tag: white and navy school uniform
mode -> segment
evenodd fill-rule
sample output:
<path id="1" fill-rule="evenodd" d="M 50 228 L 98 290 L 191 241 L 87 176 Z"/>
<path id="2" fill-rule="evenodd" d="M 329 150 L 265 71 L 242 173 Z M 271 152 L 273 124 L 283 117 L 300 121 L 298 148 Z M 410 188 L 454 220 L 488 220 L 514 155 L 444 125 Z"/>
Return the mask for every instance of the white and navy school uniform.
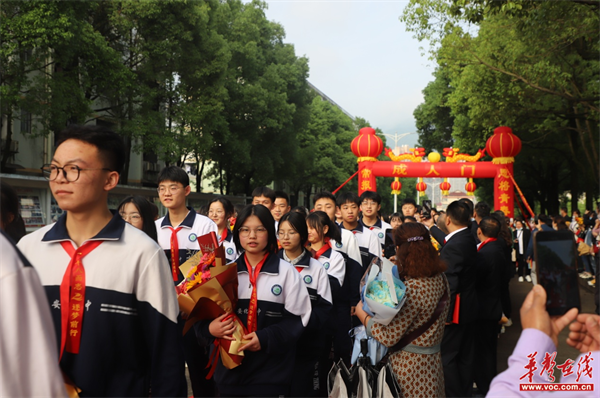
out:
<path id="1" fill-rule="evenodd" d="M 208 349 L 199 345 L 194 333 L 187 333 L 184 337 L 180 348 L 184 354 L 195 395 L 203 394 L 212 395 L 214 391 L 214 381 L 205 379 L 210 369 L 205 369 L 209 359 Z M 179 265 L 181 265 L 200 250 L 197 238 L 214 231 L 218 236 L 218 227 L 210 218 L 196 213 L 193 208 L 188 207 L 189 212 L 182 222 L 177 227 L 183 227 L 177 233 Z M 173 280 L 171 272 L 171 230 L 172 226 L 168 212 L 166 216 L 155 221 L 157 229 L 158 244 L 164 249 L 169 265 L 169 280 Z M 186 320 L 179 316 L 178 325 L 182 334 Z M 181 283 L 185 277 L 179 269 L 177 269 L 178 278 L 175 284 Z"/>
<path id="2" fill-rule="evenodd" d="M 261 349 L 255 352 L 245 351 L 242 364 L 234 369 L 226 369 L 219 360 L 213 377 L 222 396 L 269 396 L 288 395 L 293 373 L 296 345 L 311 317 L 311 305 L 310 298 L 298 271 L 287 262 L 282 260 L 275 254 L 270 254 L 263 264 L 256 282 L 257 302 L 257 327 L 256 334 L 260 341 Z M 238 281 L 238 300 L 235 312 L 245 326 L 246 325 L 252 290 L 244 254 L 237 259 Z M 196 332 L 208 340 L 213 338 L 208 330 L 209 321 L 197 323 Z"/>
<path id="3" fill-rule="evenodd" d="M 345 255 L 330 248 L 319 256 L 318 260 L 327 271 L 332 291 L 333 305 L 333 315 L 325 328 L 327 334 L 326 341 L 328 348 L 333 344 L 334 356 L 336 363 L 340 358 L 346 361 L 350 361 L 352 346 L 352 342 L 348 334 L 352 326 L 350 311 L 351 306 L 356 304 L 352 302 L 358 297 L 358 285 L 359 279 L 354 280 L 353 275 L 347 267 Z M 330 366 L 329 355 L 330 349 L 323 350 L 319 362 L 323 365 L 322 370 L 325 374 L 321 373 L 321 389 L 326 385 L 326 374 L 332 366 Z"/>
<path id="4" fill-rule="evenodd" d="M 100 245 L 81 260 L 85 271 L 85 301 L 79 354 L 64 351 L 61 362 L 61 368 L 82 391 L 82 396 L 147 396 L 151 383 L 153 396 L 180 396 L 187 392 L 183 354 L 179 349 L 181 334 L 177 324 L 179 309 L 167 260 L 158 245 L 142 231 L 124 221 L 116 212 L 110 222 L 95 236 L 88 241 L 103 241 Z M 60 242 L 73 243 L 66 228 L 67 211 L 55 223 L 42 228 L 22 238 L 17 245 L 35 268 L 45 289 L 59 347 L 61 332 L 61 307 L 60 286 L 71 259 Z"/>
<path id="5" fill-rule="evenodd" d="M 36 271 L 6 234 L 0 229 L 0 289 L 2 300 L 0 300 L 0 311 L 2 318 L 0 325 L 0 336 L 2 336 L 2 348 L 0 356 L 0 367 L 2 374 L 2 381 L 0 385 L 0 397 L 31 397 L 36 396 L 63 397 L 67 395 L 57 359 L 58 355 L 54 326 L 46 294 Z"/>
<path id="6" fill-rule="evenodd" d="M 359 222 L 365 227 L 372 231 L 378 239 L 381 246 L 382 250 L 385 248 L 386 232 L 389 228 L 390 231 L 392 228 L 390 224 L 378 218 L 374 225 L 368 227 L 363 221 L 362 217 Z"/>
<path id="7" fill-rule="evenodd" d="M 351 231 L 354 235 L 357 241 L 361 255 L 361 260 L 364 271 L 370 264 L 371 260 L 375 257 L 382 258 L 382 249 L 377 236 L 360 222 L 358 222 L 357 226 Z M 340 224 L 340 228 L 344 229 L 343 223 Z"/>
<path id="8" fill-rule="evenodd" d="M 340 230 L 341 236 L 341 243 L 334 240 L 330 240 L 331 245 L 333 249 L 337 251 L 345 254 L 352 259 L 362 265 L 361 253 L 357 241 L 352 232 L 342 228 L 340 228 L 338 224 L 336 224 Z"/>
<path id="9" fill-rule="evenodd" d="M 291 397 L 311 397 L 317 394 L 319 385 L 318 376 L 315 372 L 321 352 L 325 346 L 325 334 L 323 330 L 331 316 L 333 308 L 330 284 L 327 272 L 321 263 L 313 258 L 308 250 L 304 249 L 301 255 L 295 259 L 291 260 L 287 257 L 284 249 L 278 252 L 279 257 L 293 265 L 299 273 L 301 279 L 305 285 L 310 298 L 312 311 L 309 322 L 297 345 L 297 352 L 295 361 L 294 374 L 290 390 Z"/>
<path id="10" fill-rule="evenodd" d="M 228 263 L 235 261 L 240 255 L 237 250 L 236 246 L 233 240 L 233 233 L 229 228 L 225 228 L 224 233 L 225 237 L 220 237 L 222 240 L 222 244 L 224 249 L 227 262 Z"/>
<path id="11" fill-rule="evenodd" d="M 181 265 L 200 250 L 197 238 L 214 231 L 218 236 L 218 230 L 217 226 L 210 218 L 196 213 L 193 208 L 188 207 L 189 212 L 183 221 L 177 227 L 183 227 L 177 234 L 179 254 L 179 264 Z M 171 264 L 171 227 L 175 228 L 171 223 L 168 212 L 167 215 L 155 221 L 157 232 L 158 243 L 163 249 L 169 262 L 169 271 Z M 179 269 L 178 272 L 178 279 L 175 284 L 182 282 L 184 277 Z"/>

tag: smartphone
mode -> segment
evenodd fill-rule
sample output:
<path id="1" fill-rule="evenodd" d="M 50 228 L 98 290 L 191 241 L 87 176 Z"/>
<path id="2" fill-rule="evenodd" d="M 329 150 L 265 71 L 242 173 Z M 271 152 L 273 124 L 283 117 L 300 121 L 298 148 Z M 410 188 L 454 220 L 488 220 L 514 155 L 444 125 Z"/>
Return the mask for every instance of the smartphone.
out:
<path id="1" fill-rule="evenodd" d="M 566 230 L 558 231 L 539 231 L 534 236 L 534 256 L 536 267 L 537 282 L 545 288 L 547 295 L 546 309 L 550 315 L 562 315 L 572 308 L 581 309 L 577 268 L 577 252 L 573 232 Z"/>
<path id="2" fill-rule="evenodd" d="M 430 200 L 424 200 L 422 206 L 422 210 L 421 214 L 425 220 L 431 218 L 432 201 Z"/>

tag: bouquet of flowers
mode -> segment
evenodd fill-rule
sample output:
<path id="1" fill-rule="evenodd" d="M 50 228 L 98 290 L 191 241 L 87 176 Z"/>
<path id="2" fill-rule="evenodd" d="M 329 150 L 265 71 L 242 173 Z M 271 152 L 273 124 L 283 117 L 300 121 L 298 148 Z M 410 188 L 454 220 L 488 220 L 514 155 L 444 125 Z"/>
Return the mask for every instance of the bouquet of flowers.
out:
<path id="1" fill-rule="evenodd" d="M 375 257 L 361 280 L 360 288 L 364 311 L 371 315 L 373 319 L 382 324 L 388 325 L 394 317 L 399 311 L 406 299 L 406 287 L 399 278 L 397 267 L 390 261 L 384 258 L 382 259 Z"/>
<path id="2" fill-rule="evenodd" d="M 244 352 L 238 352 L 239 347 L 247 343 L 242 337 L 247 333 L 245 327 L 234 312 L 238 297 L 237 263 L 231 263 L 227 264 L 223 247 L 218 245 L 218 241 L 215 232 L 197 238 L 202 249 L 179 267 L 186 278 L 177 287 L 178 299 L 180 310 L 187 315 L 187 320 L 182 333 L 187 333 L 193 324 L 201 320 L 212 320 L 225 313 L 231 314 L 226 319 L 232 317 L 236 326 L 233 336 L 235 340 L 215 339 L 214 343 L 215 349 L 211 357 L 212 369 L 207 379 L 211 377 L 219 357 L 226 368 L 232 369 L 240 365 L 244 356 Z"/>

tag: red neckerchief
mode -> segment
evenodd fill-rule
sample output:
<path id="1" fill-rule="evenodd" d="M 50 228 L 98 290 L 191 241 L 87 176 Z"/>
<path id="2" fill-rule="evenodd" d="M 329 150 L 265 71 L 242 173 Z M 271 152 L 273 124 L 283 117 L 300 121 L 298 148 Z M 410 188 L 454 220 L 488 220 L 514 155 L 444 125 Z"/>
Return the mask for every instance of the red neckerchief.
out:
<path id="1" fill-rule="evenodd" d="M 480 244 L 477 250 L 478 251 L 484 246 L 488 243 L 491 242 L 495 241 L 498 239 L 496 238 L 488 238 Z"/>
<path id="2" fill-rule="evenodd" d="M 170 240 L 171 258 L 171 264 L 173 281 L 177 282 L 178 278 L 179 258 L 179 250 L 178 245 L 177 232 L 183 228 L 181 226 L 177 228 L 167 227 L 172 231 Z"/>
<path id="3" fill-rule="evenodd" d="M 244 257 L 249 275 L 249 280 L 252 286 L 252 291 L 248 310 L 247 325 L 248 329 L 248 333 L 256 332 L 257 326 L 257 319 L 256 315 L 257 309 L 257 290 L 256 285 L 258 276 L 262 267 L 264 264 L 270 253 L 267 252 L 261 261 L 255 266 L 253 270 L 247 258 L 246 253 L 244 253 Z"/>
<path id="4" fill-rule="evenodd" d="M 226 238 L 228 234 L 228 229 L 227 226 L 224 230 L 223 236 L 220 239 L 218 243 L 220 246 L 222 243 Z"/>
<path id="5" fill-rule="evenodd" d="M 85 243 L 80 247 L 76 249 L 70 241 L 64 241 L 60 244 L 71 258 L 62 280 L 60 287 L 61 317 L 61 342 L 59 358 L 59 363 L 65 348 L 69 352 L 75 354 L 79 353 L 81 338 L 83 311 L 85 299 L 85 269 L 80 261 L 104 241 L 89 241 Z"/>
<path id="6" fill-rule="evenodd" d="M 318 260 L 321 255 L 331 248 L 330 242 L 330 238 L 325 238 L 324 240 L 324 244 L 319 250 L 315 252 L 315 251 L 311 249 L 311 253 L 313 257 L 314 258 Z"/>

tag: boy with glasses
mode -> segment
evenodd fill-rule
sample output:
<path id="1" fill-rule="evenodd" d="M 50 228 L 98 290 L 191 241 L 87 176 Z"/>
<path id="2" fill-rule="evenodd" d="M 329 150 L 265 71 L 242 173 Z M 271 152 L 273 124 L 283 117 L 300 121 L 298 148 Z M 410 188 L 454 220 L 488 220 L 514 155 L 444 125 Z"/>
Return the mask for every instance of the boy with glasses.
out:
<path id="1" fill-rule="evenodd" d="M 362 215 L 360 222 L 375 234 L 379 241 L 383 249 L 385 246 L 385 239 L 386 231 L 392 229 L 390 224 L 380 219 L 379 214 L 381 207 L 381 197 L 377 192 L 371 191 L 364 191 L 360 196 L 360 208 Z"/>
<path id="2" fill-rule="evenodd" d="M 116 133 L 97 127 L 83 127 L 73 126 L 60 134 L 52 163 L 42 167 L 43 174 L 50 182 L 50 188 L 59 206 L 65 213 L 54 223 L 25 236 L 18 245 L 36 269 L 46 292 L 56 332 L 60 366 L 64 373 L 81 391 L 81 396 L 148 396 L 152 387 L 152 396 L 184 396 L 186 389 L 183 355 L 178 349 L 181 336 L 176 324 L 179 310 L 174 289 L 166 280 L 168 276 L 168 264 L 157 244 L 143 232 L 125 222 L 118 213 L 111 214 L 107 201 L 109 192 L 116 187 L 125 162 L 125 144 Z"/>
<path id="3" fill-rule="evenodd" d="M 158 177 L 158 189 L 159 199 L 168 212 L 166 216 L 155 221 L 159 245 L 163 248 L 170 264 L 171 281 L 177 285 L 185 278 L 178 267 L 200 250 L 197 238 L 212 232 L 218 233 L 217 225 L 207 217 L 196 213 L 192 207 L 186 207 L 186 197 L 190 194 L 189 177 L 183 169 L 175 166 L 168 166 L 161 171 Z M 183 338 L 183 344 L 180 348 L 185 357 L 195 397 L 214 396 L 214 381 L 205 379 L 209 371 L 205 368 L 208 362 L 207 348 L 199 346 L 194 333 L 187 333 Z M 179 318 L 179 324 L 181 333 L 186 320 Z"/>

